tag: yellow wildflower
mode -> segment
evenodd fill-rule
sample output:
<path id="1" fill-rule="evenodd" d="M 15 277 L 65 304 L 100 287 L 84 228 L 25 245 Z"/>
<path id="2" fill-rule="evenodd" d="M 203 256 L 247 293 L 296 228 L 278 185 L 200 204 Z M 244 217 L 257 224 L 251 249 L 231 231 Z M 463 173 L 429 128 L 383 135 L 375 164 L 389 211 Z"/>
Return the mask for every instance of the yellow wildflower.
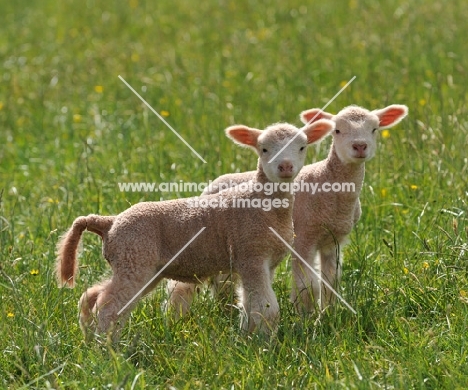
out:
<path id="1" fill-rule="evenodd" d="M 13 318 L 15 316 L 14 313 L 10 312 L 8 312 L 7 315 L 8 318 Z"/>
<path id="2" fill-rule="evenodd" d="M 103 86 L 99 85 L 97 85 L 94 87 L 94 91 L 97 93 L 103 93 Z"/>
<path id="3" fill-rule="evenodd" d="M 350 81 L 346 80 L 344 80 L 340 82 L 340 87 L 342 88 L 346 86 L 346 84 Z"/>
<path id="4" fill-rule="evenodd" d="M 428 269 L 429 267 L 429 263 L 427 262 L 423 262 L 423 269 Z"/>
<path id="5" fill-rule="evenodd" d="M 35 269 L 32 269 L 30 272 L 31 275 L 35 276 L 39 274 L 39 270 Z"/>
<path id="6" fill-rule="evenodd" d="M 328 365 L 325 365 L 325 374 L 327 379 L 333 378 L 332 377 L 329 370 Z"/>
<path id="7" fill-rule="evenodd" d="M 170 114 L 168 111 L 164 110 L 163 111 L 162 109 L 161 114 L 163 117 L 168 117 Z"/>
<path id="8" fill-rule="evenodd" d="M 383 138 L 388 138 L 390 137 L 390 133 L 389 130 L 386 129 L 381 132 L 383 133 L 381 133 Z"/>
<path id="9" fill-rule="evenodd" d="M 80 123 L 82 119 L 82 116 L 79 114 L 74 114 L 73 117 L 73 122 L 76 123 Z"/>

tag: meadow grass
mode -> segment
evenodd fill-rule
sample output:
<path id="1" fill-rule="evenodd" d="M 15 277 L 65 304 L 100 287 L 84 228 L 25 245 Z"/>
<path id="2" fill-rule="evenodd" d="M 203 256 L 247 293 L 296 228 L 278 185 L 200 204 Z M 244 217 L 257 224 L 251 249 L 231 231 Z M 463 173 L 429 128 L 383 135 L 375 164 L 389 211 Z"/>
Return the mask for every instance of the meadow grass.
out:
<path id="1" fill-rule="evenodd" d="M 468 388 L 467 341 L 468 303 L 467 254 L 467 166 L 468 5 L 460 1 L 329 1 L 325 2 L 228 0 L 196 2 L 189 1 L 85 0 L 2 2 L 0 45 L 1 72 L 0 107 L 0 353 L 0 388 L 264 388 L 449 389 Z M 82 292 L 109 272 L 97 236 L 84 235 L 79 282 L 74 290 L 57 288 L 54 275 L 55 247 L 59 236 L 68 228 L 75 217 L 89 213 L 116 214 L 136 202 L 198 195 L 193 193 L 123 193 L 118 190 L 117 182 L 207 181 L 224 173 L 254 169 L 256 156 L 231 144 L 222 129 L 237 122 L 260 128 L 281 120 L 299 124 L 298 115 L 304 109 L 323 106 L 354 75 L 358 78 L 326 109 L 335 113 L 349 103 L 374 109 L 393 103 L 407 104 L 411 113 L 399 126 L 381 135 L 378 156 L 368 164 L 362 198 L 363 214 L 346 249 L 341 294 L 358 311 L 355 316 L 340 303 L 319 318 L 298 316 L 288 299 L 290 285 L 289 258 L 278 269 L 274 287 L 280 302 L 282 316 L 277 338 L 269 341 L 240 332 L 237 310 L 202 293 L 196 300 L 190 317 L 170 326 L 160 305 L 166 299 L 163 285 L 137 306 L 117 346 L 102 341 L 85 345 L 77 320 L 77 303 Z M 208 161 L 204 165 L 118 78 L 120 74 Z M 308 163 L 326 157 L 329 140 L 309 151 Z"/>

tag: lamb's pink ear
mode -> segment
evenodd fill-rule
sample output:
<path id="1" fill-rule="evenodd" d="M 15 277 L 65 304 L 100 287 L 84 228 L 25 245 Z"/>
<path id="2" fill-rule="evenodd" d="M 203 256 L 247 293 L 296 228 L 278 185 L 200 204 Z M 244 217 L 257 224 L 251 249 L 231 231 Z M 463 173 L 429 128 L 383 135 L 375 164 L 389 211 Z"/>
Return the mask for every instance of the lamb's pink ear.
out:
<path id="1" fill-rule="evenodd" d="M 250 146 L 248 147 L 256 148 L 258 142 L 258 138 L 262 133 L 262 131 L 257 129 L 252 128 L 242 125 L 236 125 L 228 127 L 225 131 L 227 136 L 232 139 L 236 143 L 245 146 Z"/>
<path id="2" fill-rule="evenodd" d="M 404 105 L 398 105 L 394 104 L 382 109 L 374 110 L 373 113 L 377 115 L 379 119 L 379 128 L 384 129 L 382 128 L 387 128 L 392 127 L 400 122 L 408 113 L 408 107 Z"/>
<path id="3" fill-rule="evenodd" d="M 307 143 L 310 144 L 319 141 L 335 129 L 335 122 L 330 120 L 322 119 L 317 121 L 310 124 L 303 130 L 307 137 Z"/>
<path id="4" fill-rule="evenodd" d="M 329 113 L 325 112 L 318 108 L 314 108 L 301 112 L 300 117 L 301 121 L 305 124 L 312 123 L 321 119 L 332 119 L 333 115 Z"/>

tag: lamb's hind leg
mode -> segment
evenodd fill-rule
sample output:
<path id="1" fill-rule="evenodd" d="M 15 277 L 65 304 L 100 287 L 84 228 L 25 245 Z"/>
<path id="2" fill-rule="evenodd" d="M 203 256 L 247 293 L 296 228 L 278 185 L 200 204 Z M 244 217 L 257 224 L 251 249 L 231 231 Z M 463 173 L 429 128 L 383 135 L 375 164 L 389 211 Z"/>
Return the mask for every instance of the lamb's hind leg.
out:
<path id="1" fill-rule="evenodd" d="M 168 299 L 166 306 L 166 311 L 171 311 L 176 320 L 187 315 L 188 314 L 199 285 L 192 283 L 186 283 L 174 280 L 168 280 L 166 288 Z M 233 286 L 236 284 L 238 278 L 236 274 L 220 274 L 213 277 L 209 280 L 209 285 L 214 298 L 223 300 L 231 303 L 234 290 Z"/>
<path id="2" fill-rule="evenodd" d="M 143 289 L 148 280 L 147 278 L 138 277 L 135 275 L 122 277 L 115 274 L 111 279 L 99 285 L 94 286 L 85 293 L 82 298 L 81 323 L 84 329 L 89 325 L 89 310 L 91 306 L 97 320 L 95 327 L 95 331 L 100 334 L 111 332 L 114 340 L 118 338 L 118 334 L 126 319 L 141 297 L 157 284 L 161 278 L 159 277 L 151 283 L 150 287 Z M 86 330 L 84 335 L 87 336 Z"/>
<path id="3" fill-rule="evenodd" d="M 333 245 L 321 250 L 321 263 L 322 277 L 333 289 L 337 290 L 341 279 L 342 265 L 342 260 L 340 246 Z M 336 299 L 336 295 L 322 282 L 322 309 L 335 303 Z"/>
<path id="4" fill-rule="evenodd" d="M 261 268 L 255 269 L 249 269 L 248 272 L 240 272 L 242 286 L 239 292 L 241 303 L 240 303 L 243 314 L 241 322 L 241 327 L 245 330 L 251 332 L 257 330 L 262 333 L 271 334 L 276 330 L 279 320 L 279 305 L 271 284 L 273 270 L 272 270 L 264 263 Z"/>
<path id="5" fill-rule="evenodd" d="M 315 247 L 303 246 L 296 244 L 296 250 L 300 258 L 292 254 L 292 266 L 293 284 L 291 294 L 291 300 L 299 313 L 310 313 L 314 312 L 316 308 L 321 306 L 321 286 L 319 277 L 320 273 L 320 266 L 318 260 L 319 254 Z"/>
<path id="6" fill-rule="evenodd" d="M 167 311 L 172 311 L 173 316 L 176 320 L 188 314 L 196 292 L 197 285 L 193 283 L 186 283 L 170 279 L 167 283 L 166 289 L 168 297 L 168 300 L 166 308 Z"/>
<path id="7" fill-rule="evenodd" d="M 239 276 L 235 273 L 226 274 L 225 273 L 219 274 L 210 278 L 209 284 L 213 298 L 220 300 L 224 303 L 231 304 L 235 297 L 236 291 L 236 287 L 239 283 Z"/>
<path id="8" fill-rule="evenodd" d="M 87 340 L 96 330 L 97 323 L 96 312 L 96 302 L 98 297 L 110 282 L 110 280 L 106 280 L 87 289 L 87 291 L 83 293 L 79 301 L 79 317 L 80 327 Z"/>

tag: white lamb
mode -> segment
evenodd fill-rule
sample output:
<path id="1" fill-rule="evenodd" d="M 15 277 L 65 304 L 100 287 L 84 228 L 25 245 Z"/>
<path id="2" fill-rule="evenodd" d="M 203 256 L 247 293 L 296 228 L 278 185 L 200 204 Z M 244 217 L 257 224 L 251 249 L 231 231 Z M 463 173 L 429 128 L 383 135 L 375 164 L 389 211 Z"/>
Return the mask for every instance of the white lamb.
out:
<path id="1" fill-rule="evenodd" d="M 106 332 L 119 329 L 139 298 L 150 292 L 163 277 L 193 283 L 222 272 L 235 271 L 240 277 L 243 289 L 242 304 L 246 316 L 242 321 L 242 328 L 249 331 L 256 329 L 267 333 L 275 329 L 279 316 L 279 308 L 271 283 L 275 268 L 288 252 L 288 248 L 272 233 L 270 226 L 288 242 L 293 242 L 292 215 L 293 195 L 279 184 L 290 184 L 303 166 L 307 145 L 321 139 L 334 128 L 334 121 L 322 120 L 306 126 L 302 132 L 292 125 L 283 123 L 275 124 L 262 131 L 240 125 L 229 127 L 225 132 L 234 142 L 254 149 L 259 156 L 257 171 L 252 176 L 252 184 L 278 184 L 271 195 L 262 192 L 231 190 L 201 198 L 176 199 L 171 201 L 138 203 L 116 216 L 91 215 L 78 217 L 58 245 L 57 273 L 60 284 L 74 287 L 78 267 L 76 252 L 83 231 L 88 230 L 101 236 L 103 243 L 103 254 L 111 266 L 113 273 L 111 278 L 89 288 L 80 298 L 80 325 L 86 336 L 89 331 Z M 267 162 L 294 136 L 293 142 L 271 163 Z M 198 232 L 201 236 L 193 240 L 171 263 L 170 261 Z M 250 208 L 237 208 L 238 203 L 250 203 Z M 204 204 L 212 207 L 197 207 L 198 200 Z M 267 206 L 278 205 L 266 212 Z"/>
<path id="2" fill-rule="evenodd" d="M 299 259 L 294 256 L 292 261 L 293 285 L 291 300 L 299 311 L 311 312 L 315 310 L 316 305 L 322 309 L 333 302 L 336 296 L 322 283 L 321 277 L 332 286 L 336 286 L 340 281 L 342 260 L 341 251 L 353 227 L 360 218 L 361 212 L 359 197 L 365 173 L 365 163 L 375 156 L 376 146 L 377 130 L 391 127 L 397 124 L 407 115 L 408 109 L 402 105 L 391 105 L 386 108 L 372 111 L 356 106 L 348 106 L 335 115 L 314 108 L 301 113 L 301 120 L 305 123 L 325 118 L 332 120 L 337 124 L 333 136 L 333 141 L 328 157 L 324 160 L 304 167 L 294 181 L 299 184 L 303 183 L 318 185 L 316 194 L 300 190 L 296 195 L 293 218 L 295 235 L 294 245 L 297 252 L 303 260 L 317 272 L 315 273 Z M 248 180 L 252 177 L 253 172 L 246 172 L 224 175 L 215 180 L 210 187 L 204 191 L 204 195 L 216 193 L 227 185 L 232 186 Z M 171 296 L 183 295 L 186 303 L 182 314 L 186 313 L 195 290 L 193 285 L 169 281 L 168 290 Z M 323 188 L 330 190 L 332 183 L 351 183 L 354 187 L 354 192 L 321 192 L 323 183 L 330 183 Z M 218 283 L 223 283 L 227 275 L 217 276 L 214 286 L 216 292 Z"/>

